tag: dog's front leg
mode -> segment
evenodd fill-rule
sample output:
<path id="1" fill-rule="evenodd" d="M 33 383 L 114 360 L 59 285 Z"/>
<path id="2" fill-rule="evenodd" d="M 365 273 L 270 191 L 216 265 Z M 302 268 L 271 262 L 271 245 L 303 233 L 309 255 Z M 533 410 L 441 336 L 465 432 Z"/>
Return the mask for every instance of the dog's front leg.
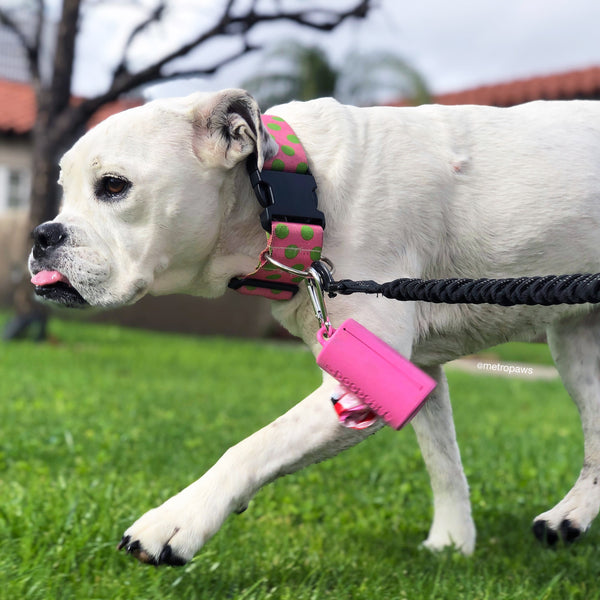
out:
<path id="1" fill-rule="evenodd" d="M 362 431 L 346 428 L 339 423 L 330 399 L 335 382 L 327 376 L 324 383 L 314 392 L 280 418 L 228 450 L 205 475 L 160 506 L 147 512 L 126 531 L 119 546 L 143 561 L 153 564 L 181 565 L 188 561 L 218 530 L 229 514 L 243 511 L 252 497 L 263 485 L 283 475 L 294 472 L 306 466 L 333 456 L 361 441 L 383 424 L 378 422 Z"/>
<path id="2" fill-rule="evenodd" d="M 468 484 L 463 470 L 456 437 L 447 382 L 443 369 L 438 366 L 426 370 L 437 382 L 437 386 L 412 422 L 430 478 L 434 503 L 434 517 L 428 537 L 424 545 L 431 550 L 440 550 L 446 547 L 453 546 L 465 554 L 470 554 L 474 551 L 476 533 L 471 513 Z"/>

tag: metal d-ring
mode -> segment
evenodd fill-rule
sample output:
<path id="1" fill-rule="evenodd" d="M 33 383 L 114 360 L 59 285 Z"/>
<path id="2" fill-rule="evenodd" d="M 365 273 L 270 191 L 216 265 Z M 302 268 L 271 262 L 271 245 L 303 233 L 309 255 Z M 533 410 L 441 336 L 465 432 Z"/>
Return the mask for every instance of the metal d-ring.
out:
<path id="1" fill-rule="evenodd" d="M 283 264 L 275 259 L 269 254 L 265 254 L 265 259 L 270 263 L 279 269 L 299 277 L 308 278 L 312 276 L 308 271 L 304 271 L 298 270 Z"/>

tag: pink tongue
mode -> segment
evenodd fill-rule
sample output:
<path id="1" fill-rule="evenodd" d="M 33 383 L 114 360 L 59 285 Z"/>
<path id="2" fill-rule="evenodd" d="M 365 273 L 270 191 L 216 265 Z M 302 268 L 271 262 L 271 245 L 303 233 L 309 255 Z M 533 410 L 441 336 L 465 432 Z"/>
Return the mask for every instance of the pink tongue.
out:
<path id="1" fill-rule="evenodd" d="M 57 271 L 41 271 L 32 277 L 31 283 L 37 286 L 41 286 L 50 285 L 58 282 L 62 282 L 69 283 L 68 279 L 63 275 Z"/>

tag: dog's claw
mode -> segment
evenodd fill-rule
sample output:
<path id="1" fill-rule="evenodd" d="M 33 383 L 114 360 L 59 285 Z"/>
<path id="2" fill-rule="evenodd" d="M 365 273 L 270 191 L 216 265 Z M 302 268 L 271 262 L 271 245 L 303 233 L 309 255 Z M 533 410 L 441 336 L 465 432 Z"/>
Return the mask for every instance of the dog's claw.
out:
<path id="1" fill-rule="evenodd" d="M 548 524 L 545 520 L 539 520 L 534 522 L 532 529 L 535 536 L 540 542 L 545 544 L 551 547 L 555 546 L 559 539 L 557 532 L 550 528 Z"/>
<path id="2" fill-rule="evenodd" d="M 125 547 L 126 552 L 134 557 L 141 562 L 148 564 L 156 565 L 160 563 L 154 558 L 150 555 L 143 549 L 141 544 L 139 540 L 127 543 L 124 538 L 119 546 Z M 127 536 L 127 541 L 129 540 L 129 536 Z"/>
<path id="3" fill-rule="evenodd" d="M 560 527 L 560 531 L 561 537 L 565 543 L 572 543 L 581 536 L 582 532 L 578 527 L 574 526 L 572 522 L 568 518 L 562 521 Z"/>
<path id="4" fill-rule="evenodd" d="M 547 521 L 543 520 L 539 520 L 534 522 L 532 529 L 535 536 L 539 541 L 546 544 L 551 547 L 555 546 L 559 540 L 559 539 L 568 544 L 573 542 L 581 536 L 582 531 L 572 523 L 569 519 L 564 519 L 560 525 L 558 531 L 550 527 Z"/>
<path id="5" fill-rule="evenodd" d="M 121 550 L 127 546 L 130 540 L 130 536 L 126 535 L 124 535 L 121 540 L 117 546 L 117 550 Z"/>
<path id="6" fill-rule="evenodd" d="M 171 566 L 181 566 L 185 565 L 187 561 L 178 556 L 172 552 L 172 547 L 168 544 L 164 546 L 158 559 L 158 564 L 165 564 Z"/>
<path id="7" fill-rule="evenodd" d="M 141 551 L 141 545 L 138 539 L 126 545 L 126 552 L 135 556 Z"/>
<path id="8" fill-rule="evenodd" d="M 548 526 L 547 522 L 543 520 L 539 520 L 534 522 L 532 530 L 537 540 L 542 543 L 551 546 L 556 542 L 558 538 L 555 533 Z M 548 535 L 550 531 L 554 536 L 554 537 Z"/>
<path id="9" fill-rule="evenodd" d="M 163 548 L 158 558 L 152 557 L 143 549 L 139 540 L 131 541 L 130 535 L 124 535 L 118 545 L 117 550 L 125 549 L 125 551 L 143 563 L 156 566 L 160 565 L 179 566 L 185 565 L 188 562 L 174 553 L 170 545 L 166 544 Z"/>

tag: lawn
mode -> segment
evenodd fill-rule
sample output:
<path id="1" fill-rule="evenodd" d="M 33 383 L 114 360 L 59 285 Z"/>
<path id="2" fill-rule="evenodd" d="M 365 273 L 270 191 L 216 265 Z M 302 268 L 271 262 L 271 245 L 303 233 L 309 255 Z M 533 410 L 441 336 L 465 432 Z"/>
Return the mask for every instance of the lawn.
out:
<path id="1" fill-rule="evenodd" d="M 138 516 L 202 474 L 231 445 L 275 418 L 316 386 L 320 378 L 311 356 L 295 344 L 200 338 L 133 331 L 110 326 L 69 323 L 52 321 L 53 342 L 39 345 L 25 341 L 0 347 L 0 598 L 66 599 L 310 599 L 424 599 L 591 599 L 600 597 L 597 528 L 575 545 L 549 550 L 539 545 L 529 531 L 532 518 L 558 501 L 577 477 L 583 454 L 578 414 L 558 382 L 449 373 L 458 436 L 471 489 L 475 520 L 479 528 L 476 554 L 468 559 L 449 551 L 435 556 L 418 547 L 431 524 L 431 494 L 413 430 L 385 430 L 336 458 L 280 480 L 261 491 L 244 514 L 232 517 L 191 563 L 180 569 L 146 567 L 114 549 L 124 529 Z M 547 362 L 547 352 L 541 345 L 530 352 L 522 345 L 496 350 L 502 360 L 535 358 Z M 277 386 L 264 385 L 276 372 Z"/>

